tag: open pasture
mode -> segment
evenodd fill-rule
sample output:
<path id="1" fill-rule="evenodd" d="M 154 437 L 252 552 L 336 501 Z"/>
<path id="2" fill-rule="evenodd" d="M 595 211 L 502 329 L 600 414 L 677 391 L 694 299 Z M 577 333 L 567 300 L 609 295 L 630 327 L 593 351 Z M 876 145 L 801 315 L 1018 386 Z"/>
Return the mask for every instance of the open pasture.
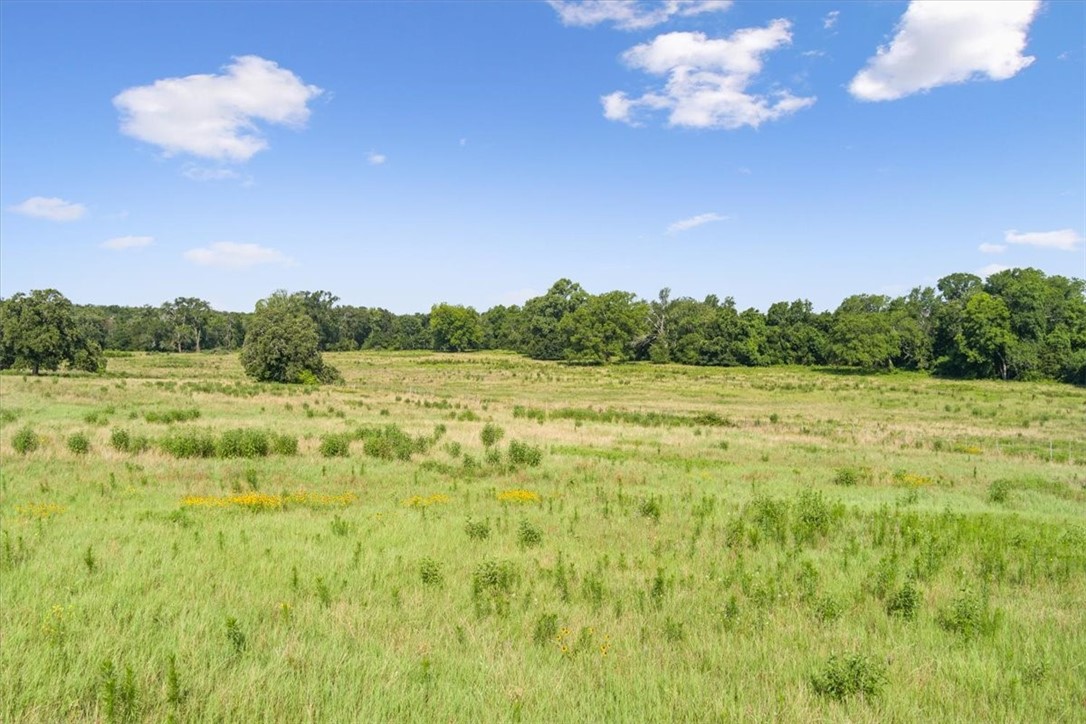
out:
<path id="1" fill-rule="evenodd" d="M 944 381 L 913 374 L 865 375 L 795 368 L 729 369 L 642 365 L 571 367 L 503 354 L 327 354 L 347 382 L 322 388 L 251 384 L 233 354 L 114 356 L 106 376 L 2 376 L 0 512 L 0 717 L 5 721 L 766 721 L 1082 721 L 1086 710 L 1086 390 L 1057 384 Z"/>

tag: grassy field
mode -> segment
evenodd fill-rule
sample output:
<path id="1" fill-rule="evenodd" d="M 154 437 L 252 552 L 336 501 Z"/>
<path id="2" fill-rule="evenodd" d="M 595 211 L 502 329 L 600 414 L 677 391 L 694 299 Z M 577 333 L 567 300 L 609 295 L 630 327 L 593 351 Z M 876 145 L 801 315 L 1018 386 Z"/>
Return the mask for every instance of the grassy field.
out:
<path id="1" fill-rule="evenodd" d="M 231 354 L 114 357 L 105 376 L 0 377 L 3 422 L 0 494 L 0 714 L 4 721 L 813 721 L 1086 721 L 1086 391 L 1066 385 L 944 381 L 906 374 L 868 376 L 807 369 L 708 369 L 667 366 L 566 367 L 503 354 L 327 354 L 347 384 L 319 389 L 252 384 Z"/>

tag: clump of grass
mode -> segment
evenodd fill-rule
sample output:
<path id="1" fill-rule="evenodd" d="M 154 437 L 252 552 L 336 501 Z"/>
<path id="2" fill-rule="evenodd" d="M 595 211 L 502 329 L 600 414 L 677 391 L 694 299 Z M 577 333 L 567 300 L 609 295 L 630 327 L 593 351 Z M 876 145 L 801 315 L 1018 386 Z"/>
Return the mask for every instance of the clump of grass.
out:
<path id="1" fill-rule="evenodd" d="M 78 432 L 68 437 L 66 443 L 70 452 L 79 455 L 86 455 L 90 450 L 90 440 L 84 433 Z"/>
<path id="2" fill-rule="evenodd" d="M 160 411 L 150 411 L 144 414 L 145 420 L 150 423 L 170 424 L 176 422 L 184 422 L 198 419 L 201 415 L 200 409 L 191 408 L 189 409 L 176 409 Z"/>
<path id="3" fill-rule="evenodd" d="M 1009 501 L 1012 488 L 1012 484 L 1010 480 L 1004 479 L 997 479 L 991 483 L 988 489 L 988 500 L 993 503 L 999 504 L 1003 504 Z"/>
<path id="4" fill-rule="evenodd" d="M 845 487 L 853 487 L 865 481 L 867 477 L 866 472 L 858 468 L 852 467 L 845 467 L 837 469 L 833 480 L 834 484 Z"/>
<path id="5" fill-rule="evenodd" d="M 41 441 L 39 436 L 30 425 L 26 425 L 17 432 L 12 439 L 12 447 L 18 453 L 24 455 L 28 454 L 36 450 L 40 447 Z"/>
<path id="6" fill-rule="evenodd" d="M 810 681 L 812 688 L 817 695 L 840 701 L 858 695 L 868 699 L 878 697 L 887 681 L 885 665 L 871 657 L 860 653 L 843 656 L 831 655 L 822 668 L 811 676 Z"/>
<path id="7" fill-rule="evenodd" d="M 823 624 L 830 623 L 839 619 L 842 613 L 842 608 L 838 600 L 828 595 L 824 595 L 816 598 L 812 606 L 812 611 L 816 619 Z"/>
<path id="8" fill-rule="evenodd" d="M 887 613 L 892 616 L 898 616 L 907 620 L 914 619 L 922 598 L 912 579 L 906 581 L 904 585 L 889 597 L 886 604 Z"/>
<path id="9" fill-rule="evenodd" d="M 486 560 L 479 564 L 473 572 L 472 581 L 472 595 L 476 613 L 480 617 L 494 613 L 502 616 L 508 612 L 512 595 L 519 582 L 519 573 L 514 562 L 506 560 L 502 561 Z"/>
<path id="10" fill-rule="evenodd" d="M 655 522 L 659 522 L 661 514 L 661 506 L 659 498 L 654 496 L 642 500 L 638 507 L 639 514 L 646 518 L 650 518 Z"/>
<path id="11" fill-rule="evenodd" d="M 125 428 L 115 428 L 111 431 L 110 444 L 118 452 L 137 453 L 145 451 L 150 445 L 150 441 L 145 436 L 133 436 Z"/>
<path id="12" fill-rule="evenodd" d="M 440 587 L 443 583 L 443 576 L 440 565 L 433 559 L 429 557 L 425 557 L 419 561 L 419 572 L 421 581 L 425 586 L 436 587 Z"/>
<path id="13" fill-rule="evenodd" d="M 298 437 L 287 434 L 272 433 L 269 437 L 270 452 L 276 455 L 287 456 L 294 456 L 298 454 Z"/>
<path id="14" fill-rule="evenodd" d="M 537 620 L 534 628 L 533 637 L 533 641 L 536 645 L 543 646 L 556 639 L 559 630 L 557 614 L 551 613 L 543 613 Z"/>
<path id="15" fill-rule="evenodd" d="M 832 510 L 820 492 L 809 490 L 804 490 L 799 495 L 794 506 L 793 534 L 797 545 L 809 544 L 820 538 L 824 538 L 829 534 L 833 516 Z"/>
<path id="16" fill-rule="evenodd" d="M 225 620 L 226 637 L 232 649 L 235 654 L 240 654 L 247 648 L 247 637 L 241 629 L 239 622 L 234 616 L 227 616 Z"/>
<path id="17" fill-rule="evenodd" d="M 336 514 L 330 524 L 332 532 L 335 536 L 345 537 L 350 533 L 351 529 L 350 523 Z"/>
<path id="18" fill-rule="evenodd" d="M 963 589 L 949 604 L 938 612 L 936 619 L 940 627 L 965 639 L 970 639 L 980 635 L 990 635 L 998 627 L 1000 616 L 998 611 L 991 608 L 986 598 L 969 589 Z"/>
<path id="19" fill-rule="evenodd" d="M 351 439 L 349 435 L 340 433 L 332 433 L 321 436 L 319 450 L 321 455 L 328 458 L 337 457 L 349 457 L 349 447 Z"/>

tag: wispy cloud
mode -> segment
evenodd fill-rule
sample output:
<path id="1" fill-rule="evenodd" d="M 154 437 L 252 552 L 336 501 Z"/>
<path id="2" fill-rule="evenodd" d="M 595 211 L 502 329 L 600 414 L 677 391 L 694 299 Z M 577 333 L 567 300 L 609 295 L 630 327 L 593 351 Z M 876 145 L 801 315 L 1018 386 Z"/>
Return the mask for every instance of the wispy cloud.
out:
<path id="1" fill-rule="evenodd" d="M 294 262 L 280 251 L 252 243 L 216 242 L 206 247 L 192 249 L 184 252 L 184 258 L 198 265 L 228 269 L 242 269 L 260 265 L 276 265 L 289 266 Z"/>
<path id="2" fill-rule="evenodd" d="M 269 145 L 256 126 L 257 121 L 297 128 L 303 127 L 310 114 L 308 102 L 322 93 L 322 89 L 304 83 L 294 73 L 258 56 L 249 55 L 235 58 L 219 75 L 205 74 L 156 80 L 153 84 L 125 89 L 112 100 L 121 115 L 121 132 L 157 146 L 168 156 L 180 153 L 227 161 L 245 161 Z"/>
<path id="3" fill-rule="evenodd" d="M 146 247 L 154 243 L 154 238 L 150 236 L 123 236 L 109 239 L 100 245 L 103 248 L 113 250 L 123 250 Z"/>
<path id="4" fill-rule="evenodd" d="M 948 84 L 962 83 L 979 78 L 1002 80 L 1011 78 L 1034 61 L 1034 56 L 1023 56 L 1029 27 L 1040 8 L 1040 0 L 972 0 L 968 2 L 944 2 L 929 0 L 912 0 L 897 27 L 896 34 L 888 46 L 882 46 L 850 83 L 849 90 L 854 97 L 866 101 L 893 100 Z"/>
<path id="5" fill-rule="evenodd" d="M 1084 238 L 1073 229 L 1068 228 L 1059 230 L 1043 232 L 1025 232 L 1021 233 L 1016 230 L 1006 230 L 1005 235 L 1005 241 L 1009 244 L 1023 245 L 1067 251 L 1075 251 L 1079 245 L 1083 243 Z"/>
<path id="6" fill-rule="evenodd" d="M 367 161 L 370 165 L 377 166 L 385 164 L 387 160 L 387 155 L 372 151 L 367 154 Z"/>
<path id="7" fill-rule="evenodd" d="M 10 207 L 11 211 L 27 216 L 61 222 L 75 221 L 84 216 L 86 212 L 86 208 L 83 204 L 70 202 L 59 198 L 51 197 L 31 197 L 17 205 Z"/>
<path id="8" fill-rule="evenodd" d="M 990 254 L 999 254 L 1005 252 L 1008 247 L 1002 244 L 983 243 L 979 245 L 978 250 L 983 253 Z"/>
<path id="9" fill-rule="evenodd" d="M 639 30 L 665 23 L 673 17 L 689 17 L 711 12 L 721 12 L 727 10 L 732 4 L 731 0 L 666 0 L 662 2 L 646 2 L 639 0 L 548 0 L 548 4 L 557 12 L 562 23 L 568 26 L 590 27 L 603 23 L 608 23 L 621 30 Z"/>
<path id="10" fill-rule="evenodd" d="M 240 179 L 240 174 L 236 171 L 230 168 L 216 167 L 205 167 L 189 163 L 184 166 L 181 173 L 185 177 L 191 180 L 198 181 L 212 181 Z"/>
<path id="11" fill-rule="evenodd" d="M 663 87 L 633 99 L 620 91 L 601 97 L 605 118 L 637 125 L 637 111 L 668 110 L 668 125 L 701 128 L 736 129 L 745 126 L 758 127 L 764 122 L 778 119 L 812 105 L 815 97 L 798 97 L 783 89 L 767 94 L 748 93 L 747 88 L 762 70 L 762 55 L 790 44 L 792 39 L 789 20 L 777 19 L 762 27 L 740 29 L 727 38 L 709 38 L 701 32 L 676 32 L 659 35 L 650 42 L 635 46 L 622 55 L 627 66 L 667 78 Z"/>
<path id="12" fill-rule="evenodd" d="M 833 10 L 826 14 L 823 19 L 823 27 L 827 30 L 833 29 L 837 24 L 840 13 L 838 10 Z"/>
<path id="13" fill-rule="evenodd" d="M 727 220 L 730 217 L 714 212 L 701 214 L 674 222 L 667 227 L 667 234 L 673 234 L 681 232 L 710 223 Z"/>

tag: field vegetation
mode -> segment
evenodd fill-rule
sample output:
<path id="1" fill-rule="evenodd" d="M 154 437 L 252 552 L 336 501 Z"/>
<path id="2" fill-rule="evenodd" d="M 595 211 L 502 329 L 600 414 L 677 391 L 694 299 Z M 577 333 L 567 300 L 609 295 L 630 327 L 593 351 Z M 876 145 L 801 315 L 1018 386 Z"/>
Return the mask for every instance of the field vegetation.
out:
<path id="1" fill-rule="evenodd" d="M 721 368 L 654 364 L 572 366 L 500 353 L 324 352 L 343 383 L 281 385 L 251 381 L 235 353 L 114 355 L 106 372 L 0 376 L 0 719 L 7 721 L 816 721 L 1077 721 L 1086 712 L 1086 390 L 1052 382 L 951 381 L 911 372 L 868 374 L 832 367 Z"/>

